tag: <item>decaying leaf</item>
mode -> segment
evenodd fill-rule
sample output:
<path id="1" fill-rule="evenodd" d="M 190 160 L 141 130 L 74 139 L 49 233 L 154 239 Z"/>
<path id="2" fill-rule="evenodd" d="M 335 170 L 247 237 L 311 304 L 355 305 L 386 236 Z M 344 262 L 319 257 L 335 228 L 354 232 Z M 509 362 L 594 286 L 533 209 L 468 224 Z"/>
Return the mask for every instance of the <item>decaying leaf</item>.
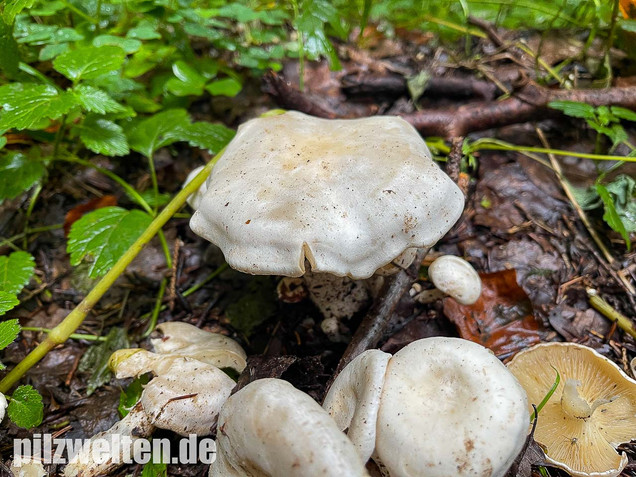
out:
<path id="1" fill-rule="evenodd" d="M 453 299 L 448 298 L 444 300 L 444 313 L 457 327 L 461 337 L 481 344 L 489 348 L 500 358 L 508 357 L 520 350 L 540 342 L 542 333 L 544 329 L 542 323 L 533 316 L 532 306 L 529 298 L 517 283 L 515 269 L 480 275 L 482 282 L 482 294 L 479 300 L 473 305 L 461 305 Z"/>

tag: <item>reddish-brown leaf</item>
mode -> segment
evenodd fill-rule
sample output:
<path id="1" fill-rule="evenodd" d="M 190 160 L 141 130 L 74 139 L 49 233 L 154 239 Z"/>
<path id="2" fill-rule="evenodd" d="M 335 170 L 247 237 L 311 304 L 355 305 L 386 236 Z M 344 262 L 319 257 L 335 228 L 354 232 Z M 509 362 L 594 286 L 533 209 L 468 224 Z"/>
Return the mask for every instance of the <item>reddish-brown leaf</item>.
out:
<path id="1" fill-rule="evenodd" d="M 444 314 L 457 326 L 460 337 L 479 343 L 493 351 L 501 359 L 511 356 L 520 350 L 528 347 L 541 341 L 541 335 L 544 330 L 542 323 L 534 317 L 530 300 L 526 294 L 516 281 L 516 270 L 503 270 L 503 271 L 480 275 L 482 282 L 482 294 L 479 300 L 473 305 L 461 305 L 451 298 L 445 298 L 444 303 Z"/>
<path id="2" fill-rule="evenodd" d="M 85 203 L 79 205 L 70 210 L 66 215 L 63 228 L 64 228 L 65 237 L 67 236 L 73 223 L 81 218 L 84 214 L 100 208 L 117 205 L 117 198 L 112 195 L 105 195 L 105 196 L 93 199 Z"/>

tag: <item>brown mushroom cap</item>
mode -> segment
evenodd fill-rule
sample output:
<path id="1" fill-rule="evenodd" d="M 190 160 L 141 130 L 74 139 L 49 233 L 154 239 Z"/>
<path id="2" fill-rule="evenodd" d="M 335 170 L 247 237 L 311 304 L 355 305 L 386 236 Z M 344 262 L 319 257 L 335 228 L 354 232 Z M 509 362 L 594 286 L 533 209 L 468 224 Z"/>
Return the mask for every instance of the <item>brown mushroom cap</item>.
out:
<path id="1" fill-rule="evenodd" d="M 636 382 L 623 373 L 616 364 L 588 347 L 573 343 L 548 343 L 535 346 L 516 355 L 507 366 L 526 390 L 530 404 L 539 404 L 554 384 L 556 376 L 554 368 L 559 372 L 561 379 L 555 393 L 540 412 L 534 437 L 537 442 L 544 446 L 549 462 L 575 476 L 617 476 L 628 462 L 625 454 L 619 455 L 615 449 L 618 445 L 636 438 Z"/>

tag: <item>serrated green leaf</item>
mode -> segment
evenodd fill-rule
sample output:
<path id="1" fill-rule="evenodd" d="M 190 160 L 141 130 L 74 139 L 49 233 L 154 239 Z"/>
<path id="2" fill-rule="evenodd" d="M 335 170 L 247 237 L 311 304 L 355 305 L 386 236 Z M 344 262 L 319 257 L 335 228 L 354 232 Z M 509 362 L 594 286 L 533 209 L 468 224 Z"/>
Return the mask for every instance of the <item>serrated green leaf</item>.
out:
<path id="1" fill-rule="evenodd" d="M 628 251 L 631 249 L 631 242 L 627 231 L 619 215 L 616 210 L 613 198 L 605 186 L 601 184 L 596 184 L 596 189 L 604 205 L 604 212 L 603 219 L 612 229 L 620 234 L 626 242 Z"/>
<path id="2" fill-rule="evenodd" d="M 126 388 L 127 389 L 121 391 L 118 409 L 121 417 L 125 417 L 136 404 L 139 400 L 143 391 L 144 386 L 149 382 L 150 378 L 148 374 L 145 374 L 134 379 Z"/>
<path id="3" fill-rule="evenodd" d="M 220 95 L 224 96 L 233 97 L 237 95 L 241 91 L 242 87 L 241 83 L 234 79 L 230 78 L 223 79 L 214 81 L 207 85 L 205 89 L 211 94 L 216 96 Z"/>
<path id="4" fill-rule="evenodd" d="M 20 152 L 14 151 L 10 151 L 0 158 L 0 202 L 4 199 L 12 199 L 27 190 L 38 182 L 42 177 L 46 171 L 45 167 L 40 161 L 32 159 Z"/>
<path id="5" fill-rule="evenodd" d="M 8 255 L 0 256 L 0 290 L 9 293 L 17 294 L 21 292 L 23 288 L 27 285 L 34 273 L 35 263 L 32 255 L 23 251 L 17 251 Z"/>
<path id="6" fill-rule="evenodd" d="M 0 87 L 0 105 L 2 109 L 0 116 L 0 129 L 14 128 L 19 130 L 33 128 L 41 123 L 43 119 L 56 119 L 69 112 L 77 103 L 75 97 L 69 92 L 59 92 L 51 85 L 38 85 L 23 83 L 13 83 Z"/>
<path id="7" fill-rule="evenodd" d="M 92 86 L 84 85 L 79 85 L 72 89 L 73 93 L 76 97 L 78 103 L 90 112 L 101 114 L 120 112 L 124 110 L 124 107 L 111 98 L 106 92 Z"/>
<path id="8" fill-rule="evenodd" d="M 596 109 L 592 106 L 586 103 L 571 101 L 552 101 L 547 105 L 550 107 L 561 111 L 568 116 L 594 120 L 596 117 Z"/>
<path id="9" fill-rule="evenodd" d="M 152 220 L 151 216 L 139 210 L 128 210 L 118 207 L 106 207 L 88 213 L 74 223 L 68 236 L 67 252 L 71 255 L 70 260 L 72 265 L 78 265 L 82 259 L 90 255 L 93 260 L 89 269 L 89 277 L 95 278 L 106 273 L 134 242 L 148 226 Z"/>
<path id="10" fill-rule="evenodd" d="M 88 79 L 93 79 L 105 74 L 119 69 L 122 65 L 126 56 L 125 52 L 121 47 L 107 45 L 98 47 L 92 46 L 79 48 L 64 53 L 56 58 L 53 63 L 54 68 L 71 80 L 75 82 Z"/>
<path id="11" fill-rule="evenodd" d="M 138 123 L 128 134 L 128 140 L 131 148 L 147 157 L 152 157 L 155 151 L 160 148 L 180 140 L 178 136 L 181 130 L 189 125 L 189 117 L 186 111 L 182 109 L 170 109 L 154 115 Z"/>
<path id="12" fill-rule="evenodd" d="M 109 156 L 122 156 L 129 153 L 129 149 L 126 137 L 121 127 L 112 121 L 93 115 L 88 115 L 79 128 L 79 134 L 82 141 L 87 148 L 98 154 L 103 154 Z"/>
<path id="13" fill-rule="evenodd" d="M 19 324 L 18 319 L 12 319 L 0 323 L 0 350 L 4 349 L 16 339 L 20 332 L 21 328 Z"/>
<path id="14" fill-rule="evenodd" d="M 610 109 L 613 115 L 621 119 L 632 121 L 636 121 L 636 112 L 626 108 L 614 106 L 613 105 Z"/>
<path id="15" fill-rule="evenodd" d="M 177 96 L 201 95 L 207 79 L 203 76 L 195 69 L 184 61 L 177 61 L 172 66 L 172 71 L 176 78 L 172 78 L 166 82 L 166 90 Z"/>
<path id="16" fill-rule="evenodd" d="M 126 330 L 120 327 L 113 327 L 106 337 L 106 340 L 97 345 L 93 345 L 85 352 L 80 361 L 78 368 L 80 372 L 91 372 L 89 379 L 88 377 L 86 394 L 89 396 L 98 388 L 110 381 L 111 373 L 108 364 L 111 354 L 118 350 L 129 346 Z"/>
<path id="17" fill-rule="evenodd" d="M 161 35 L 157 32 L 158 21 L 152 21 L 152 19 L 142 19 L 137 26 L 129 30 L 126 35 L 128 38 L 132 38 L 142 40 L 146 40 L 161 39 Z"/>
<path id="18" fill-rule="evenodd" d="M 0 17 L 0 69 L 9 77 L 15 76 L 18 72 L 20 57 L 17 44 L 13 36 L 13 28 Z"/>
<path id="19" fill-rule="evenodd" d="M 179 140 L 186 141 L 192 146 L 209 150 L 212 154 L 219 151 L 235 136 L 235 131 L 222 125 L 204 122 L 197 122 L 182 127 L 180 131 L 175 132 L 175 136 L 179 138 Z"/>
<path id="20" fill-rule="evenodd" d="M 43 412 L 42 396 L 30 385 L 24 385 L 18 387 L 11 396 L 11 400 L 8 406 L 7 411 L 8 416 L 17 426 L 29 429 L 37 426 L 42 422 Z"/>
<path id="21" fill-rule="evenodd" d="M 18 15 L 23 9 L 32 7 L 36 0 L 5 0 L 2 15 L 5 22 L 10 25 L 13 24 L 16 15 Z"/>
<path id="22" fill-rule="evenodd" d="M 18 300 L 16 295 L 11 293 L 3 292 L 5 291 L 0 291 L 0 315 L 4 314 L 8 311 L 12 309 L 19 304 L 19 300 Z M 0 368 L 1 370 L 5 368 Z"/>

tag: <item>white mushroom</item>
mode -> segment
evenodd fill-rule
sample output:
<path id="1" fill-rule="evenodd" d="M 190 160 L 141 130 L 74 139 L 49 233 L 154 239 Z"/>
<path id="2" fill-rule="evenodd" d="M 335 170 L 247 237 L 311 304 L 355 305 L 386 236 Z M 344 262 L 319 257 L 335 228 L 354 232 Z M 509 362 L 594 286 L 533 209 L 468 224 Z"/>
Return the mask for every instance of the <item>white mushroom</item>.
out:
<path id="1" fill-rule="evenodd" d="M 400 118 L 380 116 L 353 120 L 329 120 L 316 118 L 297 112 L 288 112 L 281 115 L 250 120 L 242 125 L 207 180 L 206 189 L 190 222 L 193 231 L 219 246 L 231 267 L 247 273 L 298 276 L 304 274 L 306 259 L 314 272 L 324 272 L 355 278 L 367 278 L 411 248 L 429 247 L 438 241 L 461 215 L 464 200 L 461 191 L 435 163 L 425 143 L 413 127 Z"/>
<path id="2" fill-rule="evenodd" d="M 163 338 L 151 340 L 157 353 L 141 349 L 124 349 L 113 353 L 109 363 L 117 378 L 135 377 L 151 371 L 155 376 L 144 388 L 139 402 L 129 414 L 107 431 L 94 436 L 76 457 L 67 465 L 64 475 L 68 477 L 106 473 L 118 467 L 123 462 L 115 456 L 102 462 L 94 461 L 91 449 L 98 438 L 130 437 L 128 451 L 122 445 L 118 447 L 121 454 L 130 453 L 135 439 L 150 436 L 155 428 L 167 429 L 185 436 L 190 434 L 209 435 L 214 427 L 221 407 L 230 394 L 236 383 L 216 366 L 236 368 L 239 372 L 245 367 L 245 353 L 236 342 L 224 336 L 213 334 L 184 323 L 165 323 L 157 327 L 163 334 Z"/>
<path id="3" fill-rule="evenodd" d="M 304 477 L 315 476 L 352 477 L 368 475 L 363 464 L 352 443 L 338 428 L 327 412 L 309 396 L 285 381 L 276 379 L 263 379 L 252 382 L 227 400 L 220 413 L 217 437 L 217 458 L 210 468 L 210 477 Z"/>
<path id="4" fill-rule="evenodd" d="M 463 259 L 456 256 L 448 255 L 444 255 L 433 261 L 428 270 L 429 277 L 431 281 L 435 286 L 437 290 L 426 290 L 421 292 L 415 297 L 416 301 L 427 303 L 447 295 L 452 297 L 459 303 L 465 305 L 470 305 L 476 303 L 481 294 L 481 281 L 479 276 L 470 263 Z"/>
<path id="5" fill-rule="evenodd" d="M 503 476 L 524 444 L 528 428 L 527 402 L 525 392 L 514 377 L 489 350 L 472 342 L 455 338 L 427 338 L 412 343 L 391 357 L 385 367 L 382 363 L 386 358 L 375 351 L 365 353 L 353 360 L 335 380 L 325 400 L 325 404 L 341 429 L 350 429 L 348 435 L 361 451 L 363 460 L 369 455 L 369 436 L 376 431 L 373 457 L 392 477 L 465 475 L 480 476 Z M 377 398 L 378 381 L 383 381 L 381 395 Z"/>
<path id="6" fill-rule="evenodd" d="M 187 202 L 192 208 L 196 210 L 200 205 L 203 197 L 207 189 L 206 183 L 204 182 L 197 191 L 192 194 L 187 198 Z M 201 171 L 205 166 L 199 166 L 190 172 L 187 177 L 182 187 L 184 187 L 196 177 Z"/>

